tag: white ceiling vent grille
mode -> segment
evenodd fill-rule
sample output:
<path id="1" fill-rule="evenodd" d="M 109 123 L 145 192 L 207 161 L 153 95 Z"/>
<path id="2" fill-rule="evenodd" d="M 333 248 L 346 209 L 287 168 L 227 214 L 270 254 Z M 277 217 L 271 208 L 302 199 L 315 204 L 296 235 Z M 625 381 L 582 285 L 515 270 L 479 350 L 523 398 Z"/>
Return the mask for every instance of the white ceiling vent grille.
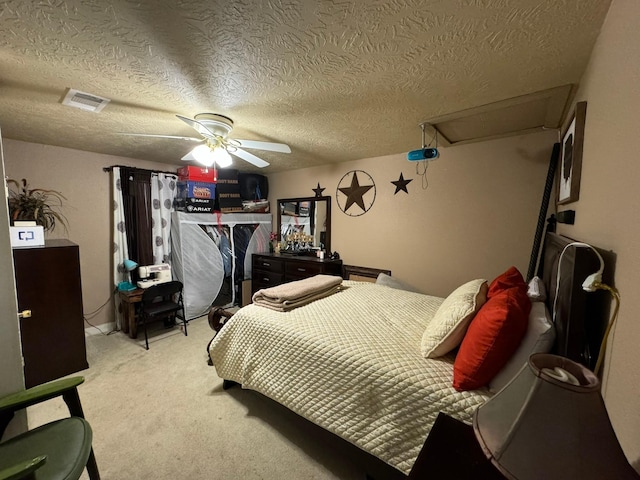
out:
<path id="1" fill-rule="evenodd" d="M 86 111 L 99 112 L 111 101 L 109 99 L 72 89 L 69 89 L 61 104 L 81 109 Z"/>

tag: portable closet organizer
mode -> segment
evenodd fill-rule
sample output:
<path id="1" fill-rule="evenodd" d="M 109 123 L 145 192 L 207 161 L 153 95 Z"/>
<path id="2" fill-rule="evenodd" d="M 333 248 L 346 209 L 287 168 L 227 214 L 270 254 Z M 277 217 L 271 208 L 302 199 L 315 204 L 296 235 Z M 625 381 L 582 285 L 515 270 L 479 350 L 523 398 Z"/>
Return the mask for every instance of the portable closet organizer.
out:
<path id="1" fill-rule="evenodd" d="M 206 314 L 219 295 L 231 268 L 231 301 L 224 306 L 235 305 L 237 284 L 243 280 L 251 278 L 251 257 L 253 253 L 260 253 L 268 251 L 272 221 L 272 215 L 263 213 L 244 213 L 214 214 L 177 212 L 172 213 L 171 235 L 172 251 L 172 269 L 174 276 L 184 284 L 183 297 L 186 318 L 189 320 Z M 223 245 L 219 246 L 211 235 L 207 233 L 207 229 L 214 232 L 228 229 L 230 233 Z M 243 232 L 253 232 L 240 241 L 236 231 L 245 226 Z"/>

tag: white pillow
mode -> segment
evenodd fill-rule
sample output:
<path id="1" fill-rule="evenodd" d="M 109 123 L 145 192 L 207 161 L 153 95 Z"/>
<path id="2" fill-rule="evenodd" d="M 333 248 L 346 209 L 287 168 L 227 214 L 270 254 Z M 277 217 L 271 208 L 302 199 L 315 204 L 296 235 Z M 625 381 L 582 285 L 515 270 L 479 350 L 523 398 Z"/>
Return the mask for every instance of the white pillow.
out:
<path id="1" fill-rule="evenodd" d="M 384 273 L 380 273 L 377 278 L 375 283 L 393 288 L 417 293 L 421 293 L 417 289 L 388 275 Z"/>
<path id="2" fill-rule="evenodd" d="M 421 343 L 421 353 L 426 358 L 434 358 L 444 355 L 459 346 L 471 321 L 479 309 L 486 302 L 488 287 L 486 279 L 477 279 L 466 283 L 455 290 L 444 300 L 424 332 Z"/>
<path id="3" fill-rule="evenodd" d="M 532 302 L 527 331 L 518 348 L 502 369 L 496 375 L 490 382 L 489 387 L 490 391 L 494 393 L 502 389 L 520 370 L 528 361 L 529 357 L 535 353 L 547 353 L 551 351 L 555 340 L 555 329 L 552 323 L 550 315 L 546 305 L 542 302 Z"/>
<path id="4" fill-rule="evenodd" d="M 528 289 L 527 294 L 532 302 L 545 302 L 547 297 L 545 285 L 539 277 L 535 276 L 530 281 L 528 284 Z"/>

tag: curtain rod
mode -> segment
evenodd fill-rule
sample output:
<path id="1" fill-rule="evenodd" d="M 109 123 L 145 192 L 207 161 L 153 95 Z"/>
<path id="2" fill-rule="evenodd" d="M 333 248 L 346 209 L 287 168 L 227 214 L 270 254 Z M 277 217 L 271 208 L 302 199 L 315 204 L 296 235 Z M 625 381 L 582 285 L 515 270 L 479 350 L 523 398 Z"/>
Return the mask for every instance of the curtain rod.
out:
<path id="1" fill-rule="evenodd" d="M 146 172 L 157 173 L 161 173 L 175 175 L 177 176 L 179 174 L 177 172 L 173 172 L 157 170 L 144 169 L 140 168 L 123 165 L 114 165 L 107 167 L 103 167 L 103 171 L 106 172 L 112 172 L 113 168 L 117 167 Z"/>

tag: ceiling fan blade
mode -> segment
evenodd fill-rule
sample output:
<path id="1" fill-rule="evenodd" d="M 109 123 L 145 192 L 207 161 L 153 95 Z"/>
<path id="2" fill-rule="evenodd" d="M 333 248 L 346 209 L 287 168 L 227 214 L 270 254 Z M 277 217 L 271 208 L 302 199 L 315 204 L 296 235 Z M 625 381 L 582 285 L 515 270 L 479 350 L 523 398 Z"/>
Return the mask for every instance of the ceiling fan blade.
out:
<path id="1" fill-rule="evenodd" d="M 180 115 L 176 115 L 177 119 L 178 118 L 200 133 L 203 136 L 211 138 L 216 136 L 214 133 L 201 123 L 195 120 Z"/>
<path id="2" fill-rule="evenodd" d="M 149 134 L 131 133 L 117 132 L 122 135 L 133 136 L 148 137 L 159 138 L 178 139 L 187 141 L 191 141 L 200 143 L 204 141 L 204 139 L 199 139 L 194 137 L 178 136 L 167 135 L 155 134 Z"/>
<path id="3" fill-rule="evenodd" d="M 287 144 L 268 142 L 260 141 L 245 140 L 233 139 L 239 143 L 241 148 L 258 149 L 268 151 L 272 151 L 284 153 L 291 153 L 291 149 Z"/>
<path id="4" fill-rule="evenodd" d="M 183 161 L 197 161 L 197 160 L 193 154 L 193 150 L 192 150 L 189 152 L 180 159 Z"/>
<path id="5" fill-rule="evenodd" d="M 231 151 L 230 153 L 258 167 L 263 168 L 269 166 L 270 164 L 264 160 L 246 151 L 236 147 L 235 151 Z"/>

